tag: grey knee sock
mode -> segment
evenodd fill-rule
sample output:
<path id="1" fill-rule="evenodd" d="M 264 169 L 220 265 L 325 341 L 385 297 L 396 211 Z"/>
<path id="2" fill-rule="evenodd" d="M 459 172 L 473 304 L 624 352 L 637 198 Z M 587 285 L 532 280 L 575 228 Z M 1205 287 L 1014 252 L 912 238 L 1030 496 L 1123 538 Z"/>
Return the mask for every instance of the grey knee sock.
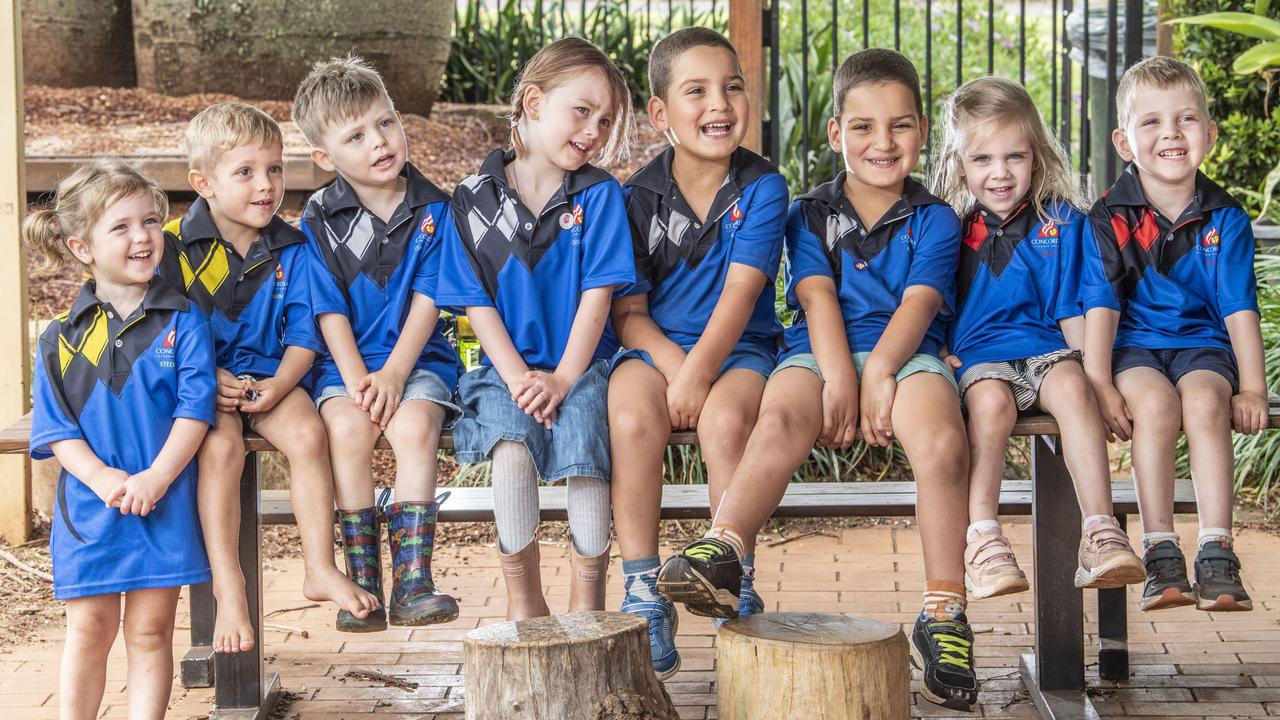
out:
<path id="1" fill-rule="evenodd" d="M 494 512 L 501 552 L 509 554 L 516 552 L 525 547 L 533 537 L 539 520 L 538 473 L 528 450 L 523 443 L 503 440 L 497 443 L 492 452 L 492 482 L 494 493 Z"/>
<path id="2" fill-rule="evenodd" d="M 567 479 L 568 495 L 568 519 L 575 549 L 581 556 L 594 557 L 603 552 L 609 546 L 611 529 L 611 511 L 610 490 L 608 485 L 603 479 L 575 476 Z"/>

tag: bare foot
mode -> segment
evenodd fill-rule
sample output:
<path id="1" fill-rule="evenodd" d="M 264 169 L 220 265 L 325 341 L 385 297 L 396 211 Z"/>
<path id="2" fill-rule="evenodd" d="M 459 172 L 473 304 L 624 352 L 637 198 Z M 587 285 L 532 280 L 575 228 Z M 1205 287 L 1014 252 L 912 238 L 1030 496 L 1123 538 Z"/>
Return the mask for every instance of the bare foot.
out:
<path id="1" fill-rule="evenodd" d="M 225 589 L 221 592 L 215 590 L 216 610 L 213 644 L 214 652 L 233 653 L 251 651 L 254 646 L 254 632 L 250 620 L 243 586 Z"/>
<path id="2" fill-rule="evenodd" d="M 380 602 L 376 596 L 362 589 L 335 567 L 329 567 L 316 571 L 306 571 L 304 579 L 303 594 L 307 599 L 315 601 L 331 601 L 357 618 L 363 619 L 371 612 L 379 607 Z"/>

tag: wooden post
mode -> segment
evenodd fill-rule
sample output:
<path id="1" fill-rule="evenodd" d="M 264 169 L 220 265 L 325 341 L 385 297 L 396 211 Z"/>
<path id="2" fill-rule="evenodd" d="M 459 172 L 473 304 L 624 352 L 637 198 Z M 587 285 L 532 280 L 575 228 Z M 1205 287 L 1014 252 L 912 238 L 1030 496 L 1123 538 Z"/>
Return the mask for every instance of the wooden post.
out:
<path id="1" fill-rule="evenodd" d="M 1160 56 L 1171 56 L 1173 52 L 1173 27 L 1165 21 L 1172 17 L 1172 11 L 1169 5 L 1169 0 L 1160 0 L 1158 10 L 1157 21 L 1156 54 Z"/>
<path id="2" fill-rule="evenodd" d="M 730 40 L 736 48 L 744 75 L 748 96 L 751 102 L 751 120 L 742 146 L 761 154 L 763 146 L 763 121 L 768 105 L 766 95 L 766 72 L 768 55 L 764 45 L 764 27 L 763 18 L 764 0 L 730 0 L 728 28 Z"/>
<path id="3" fill-rule="evenodd" d="M 7 260 L 0 263 L 0 370 L 0 422 L 10 424 L 28 412 L 30 402 L 29 386 L 30 376 L 28 305 L 26 282 L 26 254 L 22 249 L 19 230 L 26 202 L 24 183 L 23 99 L 20 0 L 0 0 L 0 27 L 9 27 L 9 31 L 0 32 L 0 150 L 0 172 L 0 251 Z M 0 459 L 0 536 L 9 544 L 25 542 L 30 538 L 31 517 L 30 464 L 26 455 L 7 455 Z"/>

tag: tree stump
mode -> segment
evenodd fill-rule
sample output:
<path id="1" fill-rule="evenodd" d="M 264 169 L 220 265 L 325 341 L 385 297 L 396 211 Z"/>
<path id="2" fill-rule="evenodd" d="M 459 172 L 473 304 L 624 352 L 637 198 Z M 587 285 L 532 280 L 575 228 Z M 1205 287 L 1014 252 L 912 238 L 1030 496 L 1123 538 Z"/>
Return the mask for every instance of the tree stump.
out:
<path id="1" fill-rule="evenodd" d="M 784 718 L 804 718 L 808 720 L 906 720 L 909 716 L 910 697 L 907 641 L 898 626 L 882 622 L 828 613 L 785 612 L 755 615 L 727 622 L 719 631 L 717 669 L 718 717 L 722 720 L 778 720 Z"/>
<path id="2" fill-rule="evenodd" d="M 469 720 L 678 720 L 678 714 L 652 668 L 646 621 L 634 615 L 609 612 L 581 612 L 536 618 L 519 622 L 499 622 L 470 632 L 464 641 L 465 715 Z"/>

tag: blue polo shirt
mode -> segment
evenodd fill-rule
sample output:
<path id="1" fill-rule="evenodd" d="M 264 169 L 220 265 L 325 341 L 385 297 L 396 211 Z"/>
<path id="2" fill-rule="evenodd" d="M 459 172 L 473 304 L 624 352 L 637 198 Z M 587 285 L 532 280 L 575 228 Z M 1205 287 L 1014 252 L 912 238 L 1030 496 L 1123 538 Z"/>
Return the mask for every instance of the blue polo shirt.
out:
<path id="1" fill-rule="evenodd" d="M 775 291 L 772 280 L 777 277 L 786 225 L 787 186 L 784 178 L 771 163 L 741 147 L 732 154 L 729 173 L 713 201 L 705 222 L 699 222 L 682 194 L 672 174 L 673 149 L 668 148 L 631 177 L 626 184 L 626 202 L 638 280 L 628 294 L 648 293 L 649 314 L 657 326 L 674 342 L 685 347 L 696 343 L 704 332 L 719 299 L 731 264 L 737 264 L 756 269 L 769 279 L 755 303 L 741 340 L 769 345 L 771 353 L 782 331 L 774 309 Z"/>
<path id="2" fill-rule="evenodd" d="M 1003 220 L 979 204 L 965 220 L 958 275 L 958 308 L 950 329 L 949 349 L 964 363 L 958 374 L 974 363 L 1021 360 L 1067 347 L 1058 322 L 1082 314 L 1079 296 L 1081 249 L 1086 217 L 1068 203 L 1059 200 L 1045 205 L 1046 218 L 1039 218 L 1031 202 L 1024 202 Z"/>
<path id="3" fill-rule="evenodd" d="M 333 183 L 312 195 L 304 211 L 301 228 L 321 262 L 311 289 L 314 316 L 335 312 L 347 316 L 368 371 L 375 372 L 382 368 L 398 341 L 414 291 L 436 300 L 441 244 L 438 230 L 451 225 L 448 219 L 449 197 L 407 162 L 401 175 L 406 178 L 406 195 L 387 223 L 363 207 L 351 185 L 340 174 Z M 455 387 L 462 367 L 456 351 L 444 335 L 445 321 L 440 319 L 414 367 L 434 373 L 451 389 Z M 324 388 L 344 385 L 333 357 L 326 352 L 316 363 L 313 395 L 318 395 Z"/>
<path id="4" fill-rule="evenodd" d="M 562 184 L 539 214 L 532 213 L 506 184 L 505 166 L 514 160 L 514 154 L 495 149 L 486 157 L 479 172 L 464 179 L 455 190 L 451 208 L 452 222 L 446 227 L 438 299 L 442 305 L 461 311 L 470 306 L 495 306 L 516 348 L 530 368 L 555 369 L 562 358 L 583 291 L 607 286 L 623 292 L 636 281 L 622 188 L 611 175 L 588 164 L 564 176 Z M 608 328 L 597 345 L 594 358 L 609 358 L 618 348 Z"/>
<path id="5" fill-rule="evenodd" d="M 198 198 L 183 217 L 172 220 L 165 226 L 166 248 L 157 274 L 180 289 L 209 316 L 218 367 L 237 375 L 247 374 L 262 378 L 275 376 L 286 347 L 295 346 L 319 353 L 324 351 L 311 310 L 310 282 L 316 271 L 314 257 L 306 248 L 306 236 L 277 216 L 261 233 L 242 258 L 232 244 L 222 239 L 205 198 Z M 300 384 L 307 389 L 308 378 L 304 377 Z"/>
<path id="6" fill-rule="evenodd" d="M 851 351 L 872 352 L 909 287 L 924 286 L 935 289 L 942 297 L 943 307 L 930 324 L 916 353 L 938 354 L 946 339 L 946 327 L 955 306 L 956 273 L 961 232 L 959 220 L 952 208 L 910 177 L 905 180 L 902 196 L 872 227 L 865 224 L 844 194 L 845 171 L 792 203 L 789 209 L 786 232 L 787 304 L 798 313 L 785 334 L 785 348 L 780 359 L 811 351 L 807 326 L 796 293 L 796 285 L 807 277 L 818 275 L 832 278 L 836 285 Z"/>
<path id="7" fill-rule="evenodd" d="M 56 317 L 40 336 L 36 360 L 30 451 L 35 460 L 51 457 L 51 443 L 81 438 L 106 465 L 133 475 L 149 468 L 164 446 L 176 418 L 188 418 L 212 425 L 215 411 L 215 384 L 212 342 L 207 317 L 175 288 L 157 278 L 152 283 L 139 307 L 125 318 L 95 296 L 93 280 L 84 285 L 70 310 Z M 196 509 L 196 466 L 194 461 L 181 471 L 149 516 L 122 515 L 117 508 L 108 508 L 87 485 L 64 470 L 59 473 L 51 539 L 55 596 L 59 600 L 146 588 L 175 587 L 211 579 Z"/>
<path id="8" fill-rule="evenodd" d="M 1107 307 L 1121 312 L 1115 347 L 1135 346 L 1151 349 L 1216 347 L 1231 351 L 1224 318 L 1242 310 L 1258 310 L 1254 269 L 1255 242 L 1248 215 L 1234 198 L 1202 173 L 1196 173 L 1194 199 L 1174 221 L 1163 217 L 1145 198 L 1136 167 L 1130 166 L 1090 211 L 1088 221 L 1093 241 L 1085 243 L 1083 294 L 1085 308 Z"/>

